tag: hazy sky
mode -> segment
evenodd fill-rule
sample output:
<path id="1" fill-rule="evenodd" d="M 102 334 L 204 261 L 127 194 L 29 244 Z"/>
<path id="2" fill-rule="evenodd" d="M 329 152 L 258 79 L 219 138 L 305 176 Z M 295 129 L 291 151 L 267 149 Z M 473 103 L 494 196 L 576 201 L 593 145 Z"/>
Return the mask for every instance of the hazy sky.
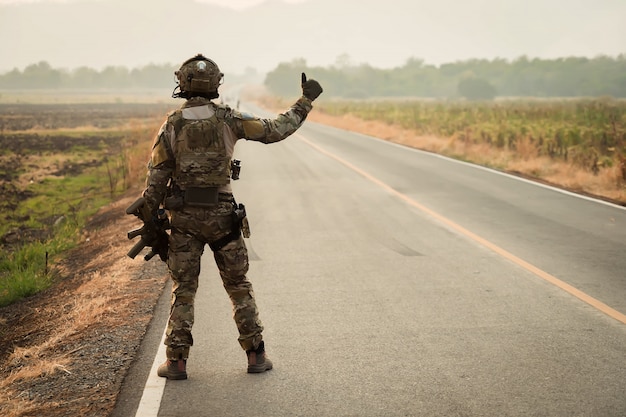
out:
<path id="1" fill-rule="evenodd" d="M 241 9 L 263 3 L 266 0 L 198 0 L 199 2 L 210 3 L 218 5 L 225 7 L 229 7 L 235 9 Z M 300 3 L 305 2 L 310 0 L 284 0 L 284 2 L 289 3 Z"/>
<path id="2" fill-rule="evenodd" d="M 263 3 L 265 0 L 196 0 L 201 3 L 209 3 L 232 9 L 239 10 L 243 9 Z M 55 2 L 64 3 L 80 1 L 80 0 L 0 0 L 0 4 L 32 3 L 41 2 Z M 301 3 L 311 0 L 282 0 L 286 3 Z M 97 1 L 99 0 L 81 0 L 83 1 Z"/>
<path id="3" fill-rule="evenodd" d="M 208 3 L 237 10 L 245 9 L 245 8 L 258 5 L 267 0 L 195 0 L 199 3 Z M 98 0 L 0 0 L 0 4 L 8 4 L 31 3 L 68 3 L 80 1 L 100 1 Z M 282 0 L 286 3 L 303 3 L 310 0 Z"/>
<path id="4" fill-rule="evenodd" d="M 199 52 L 213 58 L 224 71 L 241 73 L 249 66 L 262 71 L 272 70 L 280 63 L 302 58 L 311 66 L 328 66 L 346 60 L 353 64 L 367 64 L 379 68 L 402 66 L 409 58 L 417 58 L 434 65 L 475 58 L 514 60 L 525 54 L 530 58 L 550 58 L 626 54 L 626 0 L 0 0 L 0 73 L 44 61 L 56 68 L 76 68 L 83 66 L 100 69 L 114 64 L 132 68 L 150 64 L 179 63 Z"/>

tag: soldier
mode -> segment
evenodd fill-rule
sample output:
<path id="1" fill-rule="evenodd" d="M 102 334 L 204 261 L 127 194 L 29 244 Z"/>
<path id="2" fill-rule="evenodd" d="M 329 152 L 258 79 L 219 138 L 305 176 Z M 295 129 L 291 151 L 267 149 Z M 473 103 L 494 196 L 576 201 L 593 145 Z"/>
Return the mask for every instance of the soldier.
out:
<path id="1" fill-rule="evenodd" d="M 247 373 L 260 373 L 272 369 L 272 363 L 266 355 L 262 333 L 263 327 L 260 321 L 251 283 L 246 276 L 248 269 L 248 255 L 241 232 L 242 224 L 247 224 L 244 207 L 235 203 L 230 184 L 231 176 L 238 174 L 232 161 L 234 146 L 239 138 L 270 144 L 286 139 L 300 127 L 313 107 L 312 103 L 323 91 L 319 83 L 302 73 L 302 95 L 289 110 L 273 119 L 265 119 L 237 111 L 212 101 L 219 97 L 218 89 L 224 77 L 215 62 L 200 54 L 185 61 L 175 74 L 179 82 L 172 97 L 187 99 L 181 108 L 169 114 L 156 137 L 148 167 L 147 186 L 143 195 L 154 217 L 161 206 L 169 211 L 171 226 L 167 259 L 168 270 L 173 281 L 171 308 L 165 339 L 167 361 L 158 368 L 158 375 L 170 379 L 187 379 L 186 363 L 193 340 L 191 331 L 194 320 L 194 300 L 198 284 L 201 256 L 207 243 L 212 251 L 225 288 L 233 304 L 234 317 L 239 333 L 239 342 L 248 359 Z"/>

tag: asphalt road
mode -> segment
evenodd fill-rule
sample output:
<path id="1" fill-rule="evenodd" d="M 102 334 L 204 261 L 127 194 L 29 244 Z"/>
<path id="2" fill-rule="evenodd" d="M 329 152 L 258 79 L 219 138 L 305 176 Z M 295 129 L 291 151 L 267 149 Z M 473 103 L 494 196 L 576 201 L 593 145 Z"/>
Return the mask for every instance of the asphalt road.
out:
<path id="1" fill-rule="evenodd" d="M 278 144 L 239 143 L 236 156 L 242 160 L 241 180 L 234 183 L 236 198 L 247 206 L 253 236 L 247 240 L 251 262 L 250 273 L 264 325 L 267 348 L 276 368 L 261 375 L 245 374 L 246 359 L 238 344 L 231 308 L 207 247 L 196 304 L 195 342 L 188 364 L 189 380 L 166 382 L 161 400 L 143 400 L 154 410 L 139 409 L 141 416 L 626 416 L 626 209 L 575 196 L 499 173 L 371 138 L 307 122 L 296 135 Z M 124 386 L 124 399 L 114 415 L 134 415 L 165 324 L 168 298 L 164 295 L 134 371 Z"/>

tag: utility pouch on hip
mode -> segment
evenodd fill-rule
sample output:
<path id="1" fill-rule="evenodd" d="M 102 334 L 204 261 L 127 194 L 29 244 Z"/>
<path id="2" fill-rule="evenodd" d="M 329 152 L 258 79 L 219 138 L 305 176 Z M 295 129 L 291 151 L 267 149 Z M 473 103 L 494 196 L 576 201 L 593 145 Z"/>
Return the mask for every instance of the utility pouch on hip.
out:
<path id="1" fill-rule="evenodd" d="M 247 217 L 244 217 L 241 221 L 241 228 L 242 234 L 244 237 L 245 238 L 249 238 L 250 236 L 250 230 L 249 223 Z"/>
<path id="2" fill-rule="evenodd" d="M 244 204 L 237 204 L 233 202 L 232 223 L 232 229 L 230 233 L 214 242 L 210 242 L 209 245 L 212 251 L 216 252 L 220 250 L 229 243 L 239 238 L 242 234 L 246 238 L 250 238 L 250 231 Z"/>
<path id="3" fill-rule="evenodd" d="M 246 211 L 244 204 L 239 204 L 234 206 L 233 216 L 233 220 L 237 230 L 241 230 L 241 232 L 245 238 L 250 238 L 250 229 Z"/>
<path id="4" fill-rule="evenodd" d="M 184 190 L 184 202 L 188 205 L 194 207 L 211 207 L 217 204 L 219 200 L 217 187 L 190 187 Z"/>

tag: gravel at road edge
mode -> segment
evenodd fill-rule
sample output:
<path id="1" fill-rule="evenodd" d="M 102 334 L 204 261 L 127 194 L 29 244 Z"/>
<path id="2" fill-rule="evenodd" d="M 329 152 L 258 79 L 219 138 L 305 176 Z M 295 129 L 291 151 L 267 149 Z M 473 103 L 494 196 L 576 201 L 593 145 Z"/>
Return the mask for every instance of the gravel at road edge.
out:
<path id="1" fill-rule="evenodd" d="M 83 242 L 55 267 L 59 277 L 58 282 L 46 291 L 0 310 L 0 416 L 42 416 L 53 417 L 74 415 L 95 416 L 109 416 L 113 409 L 123 381 L 134 359 L 150 321 L 157 301 L 167 281 L 166 265 L 156 257 L 146 263 L 140 256 L 133 260 L 125 255 L 134 242 L 126 240 L 126 232 L 139 226 L 137 217 L 125 215 L 125 210 L 138 196 L 134 195 L 123 198 L 99 211 L 90 221 L 83 236 Z"/>

